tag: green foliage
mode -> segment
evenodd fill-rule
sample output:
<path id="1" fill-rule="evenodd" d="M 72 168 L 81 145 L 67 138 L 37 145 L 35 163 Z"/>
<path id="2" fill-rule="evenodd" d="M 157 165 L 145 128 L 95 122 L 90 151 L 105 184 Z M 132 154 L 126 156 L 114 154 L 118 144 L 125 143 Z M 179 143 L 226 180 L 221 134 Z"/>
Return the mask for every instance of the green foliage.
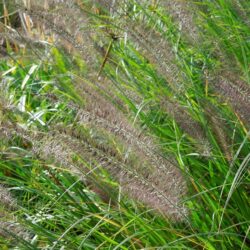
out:
<path id="1" fill-rule="evenodd" d="M 179 29 L 175 19 L 160 6 L 142 4 L 131 0 L 128 5 L 129 13 L 123 20 L 118 14 L 112 17 L 92 13 L 90 8 L 82 10 L 91 16 L 91 24 L 98 28 L 98 37 L 92 37 L 95 44 L 100 37 L 104 36 L 104 45 L 107 41 L 107 27 L 115 31 L 128 32 L 124 27 L 132 20 L 135 24 L 159 35 L 170 47 L 159 48 L 163 54 L 165 50 L 170 50 L 173 56 L 171 60 L 180 74 L 174 78 L 165 76 L 163 59 L 156 62 L 142 50 L 144 45 L 131 37 L 114 39 L 107 61 L 98 55 L 99 65 L 103 64 L 102 75 L 112 83 L 111 90 L 105 86 L 100 86 L 98 79 L 88 78 L 91 65 L 76 56 L 74 58 L 54 47 L 50 48 L 50 60 L 41 61 L 33 55 L 31 62 L 14 53 L 18 60 L 9 59 L 0 62 L 1 78 L 1 95 L 5 98 L 0 103 L 0 124 L 4 128 L 6 122 L 25 128 L 36 133 L 54 133 L 53 126 L 59 124 L 66 132 L 73 128 L 80 140 L 107 151 L 112 151 L 121 156 L 126 153 L 126 147 L 112 135 L 95 127 L 81 126 L 77 123 L 77 112 L 74 107 L 84 107 L 86 101 L 81 93 L 88 81 L 114 105 L 121 109 L 130 119 L 158 141 L 163 157 L 173 157 L 182 171 L 188 186 L 188 192 L 181 202 L 189 211 L 187 217 L 181 221 L 174 221 L 121 194 L 120 186 L 100 164 L 94 163 L 102 170 L 92 175 L 97 189 L 93 188 L 80 175 L 75 175 L 68 169 L 50 159 L 42 159 L 18 133 L 9 137 L 0 130 L 0 183 L 9 188 L 18 204 L 18 209 L 7 212 L 14 215 L 19 224 L 28 232 L 28 240 L 17 232 L 11 232 L 7 227 L 8 241 L 0 235 L 1 249 L 80 249 L 249 249 L 249 225 L 250 221 L 249 198 L 250 135 L 248 131 L 250 125 L 241 120 L 233 106 L 222 99 L 207 77 L 206 72 L 212 75 L 231 69 L 249 84 L 249 62 L 250 54 L 248 17 L 238 13 L 239 10 L 246 14 L 249 9 L 247 1 L 196 1 L 198 11 L 196 20 L 203 32 L 201 38 L 202 46 L 190 41 L 184 33 Z M 76 148 L 74 161 L 92 170 L 93 161 L 89 158 L 83 159 Z M 224 61 L 233 59 L 233 69 Z M 132 153 L 131 163 L 140 161 Z M 109 196 L 106 200 L 102 198 L 102 193 Z"/>

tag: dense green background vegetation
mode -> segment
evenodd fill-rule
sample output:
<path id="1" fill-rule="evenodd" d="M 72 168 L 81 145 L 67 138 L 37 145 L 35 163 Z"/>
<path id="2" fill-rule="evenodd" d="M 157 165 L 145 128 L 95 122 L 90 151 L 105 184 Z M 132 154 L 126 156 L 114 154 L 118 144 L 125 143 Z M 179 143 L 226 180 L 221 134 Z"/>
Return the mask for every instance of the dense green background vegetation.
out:
<path id="1" fill-rule="evenodd" d="M 115 5 L 111 10 L 109 1 L 76 1 L 71 7 L 58 2 L 59 9 L 42 14 L 36 9 L 26 10 L 35 24 L 35 17 L 50 31 L 33 39 L 29 26 L 23 36 L 14 13 L 18 5 L 3 4 L 0 30 L 2 39 L 0 69 L 1 74 L 0 99 L 0 195 L 2 202 L 0 209 L 0 249 L 206 249 L 210 250 L 225 249 L 250 249 L 249 231 L 250 213 L 249 209 L 250 121 L 250 34 L 250 1 L 206 0 L 186 3 L 186 1 L 138 1 L 128 0 Z M 150 145 L 152 152 L 150 156 L 158 155 L 177 167 L 182 174 L 185 193 L 180 199 L 180 204 L 189 211 L 179 219 L 146 205 L 121 190 L 122 185 L 104 165 L 103 154 L 109 158 L 113 168 L 126 153 L 126 145 L 137 148 L 130 139 L 117 140 L 107 128 L 115 125 L 108 111 L 112 107 L 117 111 L 113 115 L 128 136 L 131 126 L 152 139 L 157 146 Z M 136 151 L 126 166 L 132 171 L 130 185 L 136 185 L 135 173 L 143 177 L 146 169 L 134 169 L 142 161 Z M 79 109 L 97 116 L 98 110 L 108 112 L 94 119 L 93 124 L 84 125 L 79 122 Z M 95 148 L 95 156 L 82 151 L 79 140 Z M 51 27 L 51 15 L 60 14 L 59 22 Z M 70 37 L 78 27 L 82 36 L 78 39 Z M 18 30 L 19 38 L 13 36 L 9 27 Z M 88 20 L 87 25 L 82 25 L 81 15 Z M 79 171 L 73 172 L 71 165 L 77 166 Z M 127 120 L 119 120 L 121 112 Z M 62 17 L 68 26 L 60 22 Z"/>

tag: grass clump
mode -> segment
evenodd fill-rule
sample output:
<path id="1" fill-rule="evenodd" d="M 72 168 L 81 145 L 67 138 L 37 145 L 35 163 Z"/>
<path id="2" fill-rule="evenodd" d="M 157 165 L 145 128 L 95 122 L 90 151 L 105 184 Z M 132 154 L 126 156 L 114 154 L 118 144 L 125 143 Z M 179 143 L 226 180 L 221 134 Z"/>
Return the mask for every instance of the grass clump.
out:
<path id="1" fill-rule="evenodd" d="M 248 4 L 244 1 L 199 1 L 194 3 L 181 1 L 51 1 L 3 3 L 1 21 L 1 58 L 0 111 L 0 198 L 0 244 L 3 249 L 222 249 L 249 249 L 249 151 L 249 85 Z"/>

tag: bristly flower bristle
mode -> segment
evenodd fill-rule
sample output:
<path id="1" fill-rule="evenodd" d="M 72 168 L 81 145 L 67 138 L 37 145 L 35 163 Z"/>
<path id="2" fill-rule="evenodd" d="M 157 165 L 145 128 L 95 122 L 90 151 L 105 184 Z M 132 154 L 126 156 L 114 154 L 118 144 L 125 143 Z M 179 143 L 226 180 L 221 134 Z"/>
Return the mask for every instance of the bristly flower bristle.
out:
<path id="1" fill-rule="evenodd" d="M 223 73 L 219 78 L 214 80 L 214 87 L 219 94 L 222 99 L 230 104 L 245 124 L 245 126 L 249 128 L 250 126 L 250 118 L 249 114 L 250 100 L 250 90 L 249 85 L 248 85 L 241 80 L 237 79 L 231 74 L 227 74 Z"/>

